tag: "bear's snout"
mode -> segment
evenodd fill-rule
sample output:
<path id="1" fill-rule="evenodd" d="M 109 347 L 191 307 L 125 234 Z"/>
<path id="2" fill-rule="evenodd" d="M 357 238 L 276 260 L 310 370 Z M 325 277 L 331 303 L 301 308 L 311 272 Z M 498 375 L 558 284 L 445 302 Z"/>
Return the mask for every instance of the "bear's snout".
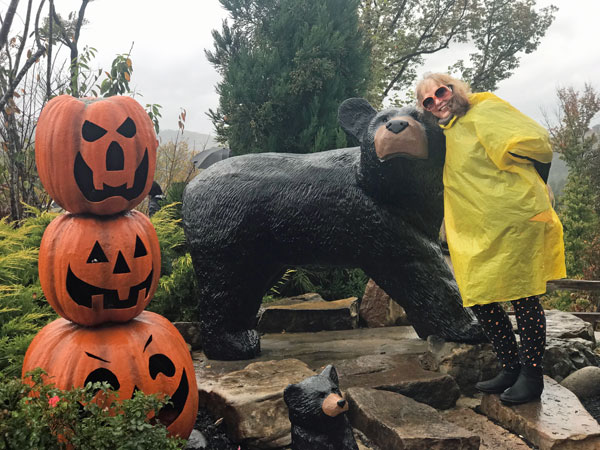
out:
<path id="1" fill-rule="evenodd" d="M 398 119 L 394 119 L 396 120 L 390 120 L 386 125 L 386 129 L 394 133 L 395 134 L 397 134 L 404 130 L 409 125 L 407 121 Z"/>
<path id="2" fill-rule="evenodd" d="M 344 398 L 337 394 L 332 393 L 327 396 L 324 400 L 322 406 L 322 410 L 326 415 L 331 417 L 335 417 L 342 413 L 343 413 L 349 410 L 348 404 Z"/>
<path id="3" fill-rule="evenodd" d="M 410 159 L 428 159 L 428 146 L 427 137 L 423 125 L 408 115 L 394 117 L 378 128 L 375 133 L 374 140 L 375 152 L 380 161 L 384 161 L 399 156 Z"/>

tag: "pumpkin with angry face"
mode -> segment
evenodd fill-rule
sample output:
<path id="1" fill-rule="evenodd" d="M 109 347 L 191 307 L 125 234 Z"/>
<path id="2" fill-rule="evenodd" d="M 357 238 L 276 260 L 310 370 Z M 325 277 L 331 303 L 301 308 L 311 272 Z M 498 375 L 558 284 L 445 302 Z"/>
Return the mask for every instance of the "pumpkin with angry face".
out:
<path id="1" fill-rule="evenodd" d="M 44 233 L 40 247 L 39 262 L 39 274 L 42 289 L 48 301 L 58 314 L 81 325 L 92 326 L 108 322 L 126 322 L 141 313 L 150 301 L 157 287 L 161 269 L 161 258 L 158 238 L 150 220 L 142 213 L 134 210 L 113 216 L 74 215 L 67 212 L 53 220 Z"/>
<path id="2" fill-rule="evenodd" d="M 37 123 L 35 146 L 36 162 L 40 180 L 52 198 L 67 211 L 74 213 L 91 213 L 101 215 L 108 215 L 135 208 L 145 197 L 151 188 L 155 169 L 157 141 L 151 119 L 138 102 L 130 97 L 116 96 L 103 99 L 93 98 L 78 99 L 67 95 L 61 95 L 49 101 L 44 108 Z"/>
<path id="3" fill-rule="evenodd" d="M 94 328 L 82 327 L 64 319 L 58 319 L 44 327 L 35 337 L 27 350 L 23 365 L 23 375 L 39 366 L 47 372 L 46 381 L 63 390 L 84 386 L 89 382 L 108 382 L 118 394 L 120 399 L 132 398 L 136 391 L 140 390 L 146 394 L 162 393 L 170 396 L 172 404 L 164 407 L 155 415 L 166 426 L 170 434 L 186 438 L 190 435 L 196 419 L 198 404 L 198 393 L 193 364 L 186 343 L 175 327 L 165 317 L 144 310 L 138 317 L 124 324 L 108 324 Z"/>

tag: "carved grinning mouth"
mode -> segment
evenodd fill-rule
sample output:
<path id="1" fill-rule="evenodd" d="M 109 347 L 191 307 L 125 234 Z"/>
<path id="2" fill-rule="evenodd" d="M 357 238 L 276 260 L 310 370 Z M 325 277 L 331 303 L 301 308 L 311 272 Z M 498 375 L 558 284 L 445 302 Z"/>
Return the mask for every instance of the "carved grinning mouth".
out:
<path id="1" fill-rule="evenodd" d="M 74 174 L 77 185 L 86 199 L 91 202 L 100 202 L 110 197 L 120 196 L 127 200 L 131 200 L 141 195 L 145 187 L 149 168 L 149 163 L 148 150 L 146 149 L 143 158 L 135 172 L 133 186 L 127 190 L 126 183 L 119 186 L 111 186 L 103 184 L 103 190 L 95 190 L 93 180 L 93 171 L 84 160 L 80 152 L 77 153 L 74 165 Z"/>
<path id="2" fill-rule="evenodd" d="M 134 286 L 130 286 L 128 298 L 120 301 L 117 290 L 106 289 L 97 287 L 87 283 L 77 277 L 72 271 L 69 264 L 66 280 L 66 285 L 67 291 L 72 299 L 81 306 L 92 308 L 92 297 L 95 295 L 103 295 L 103 309 L 122 309 L 136 306 L 138 299 L 138 293 L 145 288 L 144 297 L 147 296 L 151 286 L 153 274 L 153 268 L 150 272 L 147 278 L 142 282 Z"/>
<path id="3" fill-rule="evenodd" d="M 156 416 L 156 417 L 153 421 L 158 420 L 166 427 L 170 426 L 179 416 L 182 412 L 186 404 L 189 392 L 189 386 L 185 369 L 183 369 L 182 375 L 177 389 L 171 397 L 170 404 L 163 407 Z M 133 398 L 135 394 L 139 389 L 135 385 L 131 398 Z"/>

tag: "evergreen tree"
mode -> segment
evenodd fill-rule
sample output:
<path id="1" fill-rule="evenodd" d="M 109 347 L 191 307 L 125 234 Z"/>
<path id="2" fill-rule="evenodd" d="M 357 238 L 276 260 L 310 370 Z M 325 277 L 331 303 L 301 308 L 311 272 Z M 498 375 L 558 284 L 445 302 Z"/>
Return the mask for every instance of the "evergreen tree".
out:
<path id="1" fill-rule="evenodd" d="M 234 154 L 271 151 L 278 152 L 305 153 L 346 146 L 345 135 L 337 123 L 337 108 L 344 99 L 364 95 L 369 64 L 368 52 L 358 25 L 358 0 L 219 0 L 234 20 L 231 26 L 225 20 L 221 32 L 213 31 L 214 51 L 206 51 L 207 58 L 224 77 L 218 87 L 220 98 L 218 110 L 208 112 L 215 127 L 218 141 L 227 143 Z"/>
<path id="2" fill-rule="evenodd" d="M 582 93 L 572 88 L 559 88 L 557 92 L 559 103 L 558 125 L 549 128 L 554 151 L 558 152 L 569 168 L 569 175 L 561 198 L 558 212 L 563 224 L 567 272 L 570 277 L 582 276 L 594 259 L 598 260 L 598 255 L 592 255 L 587 249 L 598 235 L 599 216 L 596 208 L 600 194 L 600 184 L 596 183 L 597 173 L 592 169 L 597 169 L 599 165 L 597 137 L 590 130 L 590 122 L 600 110 L 600 96 L 592 86 L 586 84 Z"/>

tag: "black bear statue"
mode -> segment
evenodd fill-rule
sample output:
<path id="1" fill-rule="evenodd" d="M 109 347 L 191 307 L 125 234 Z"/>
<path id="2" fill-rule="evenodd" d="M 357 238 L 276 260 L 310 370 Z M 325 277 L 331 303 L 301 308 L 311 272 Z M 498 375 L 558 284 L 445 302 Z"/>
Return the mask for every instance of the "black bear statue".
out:
<path id="1" fill-rule="evenodd" d="M 359 450 L 356 442 L 347 416 L 348 404 L 340 392 L 337 372 L 332 365 L 328 365 L 320 374 L 308 378 L 296 384 L 288 385 L 284 391 L 284 400 L 288 408 L 291 425 L 291 450 Z"/>
<path id="2" fill-rule="evenodd" d="M 443 193 L 442 174 L 445 152 L 445 138 L 437 124 L 427 122 L 414 107 L 392 108 L 378 112 L 364 99 L 352 98 L 342 103 L 338 114 L 341 127 L 360 142 L 360 146 L 308 154 L 267 153 L 238 156 L 220 162 L 203 171 L 189 183 L 184 193 L 182 211 L 184 228 L 198 282 L 197 312 L 202 328 L 203 349 L 208 358 L 223 360 L 250 359 L 260 354 L 260 341 L 256 328 L 256 316 L 264 294 L 288 267 L 310 265 L 360 267 L 392 298 L 403 307 L 418 336 L 424 339 L 433 334 L 448 340 L 460 342 L 481 342 L 485 339 L 471 312 L 463 307 L 455 280 L 443 257 L 438 238 L 443 215 Z"/>

